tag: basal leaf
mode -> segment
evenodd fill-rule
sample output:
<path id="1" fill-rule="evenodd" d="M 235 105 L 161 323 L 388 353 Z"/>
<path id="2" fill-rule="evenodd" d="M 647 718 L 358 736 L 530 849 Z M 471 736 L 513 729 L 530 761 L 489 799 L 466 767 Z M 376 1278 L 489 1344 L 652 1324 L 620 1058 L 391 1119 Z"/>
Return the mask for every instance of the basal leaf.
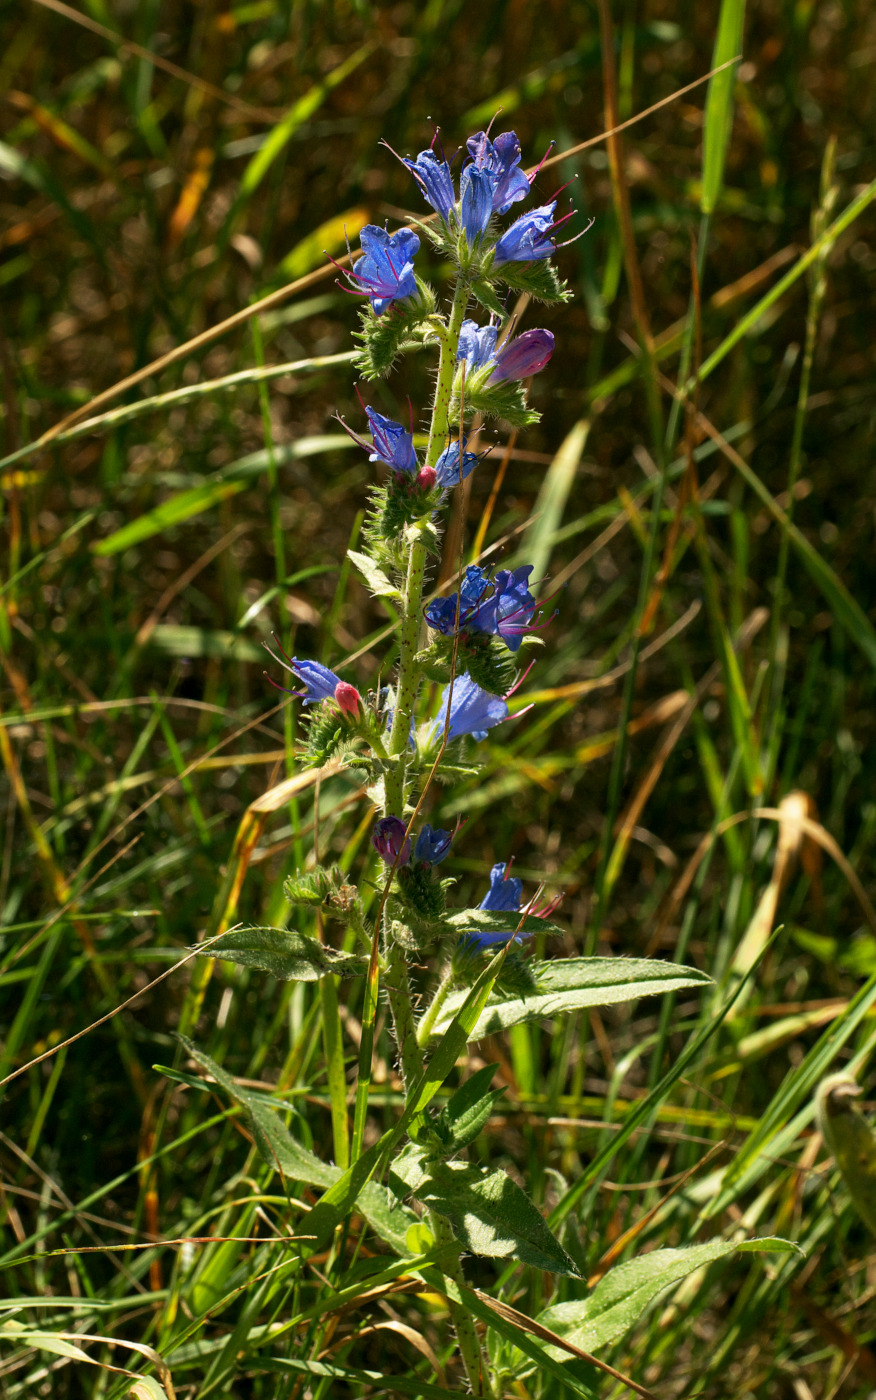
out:
<path id="1" fill-rule="evenodd" d="M 609 1005 L 686 988 L 710 985 L 710 978 L 700 971 L 659 960 L 608 958 L 551 959 L 529 965 L 535 977 L 535 990 L 524 995 L 516 991 L 492 992 L 470 1036 L 474 1040 L 523 1022 L 561 1015 L 581 1008 Z M 448 997 L 435 1024 L 433 1035 L 441 1034 L 465 998 L 465 990 L 459 990 Z M 544 922 L 533 919 L 526 922 L 536 924 Z"/>
<path id="2" fill-rule="evenodd" d="M 330 974 L 346 977 L 362 975 L 367 971 L 368 961 L 364 956 L 342 953 L 296 931 L 265 927 L 233 929 L 224 934 L 203 951 L 203 956 L 217 958 L 266 971 L 278 979 L 310 982 Z"/>

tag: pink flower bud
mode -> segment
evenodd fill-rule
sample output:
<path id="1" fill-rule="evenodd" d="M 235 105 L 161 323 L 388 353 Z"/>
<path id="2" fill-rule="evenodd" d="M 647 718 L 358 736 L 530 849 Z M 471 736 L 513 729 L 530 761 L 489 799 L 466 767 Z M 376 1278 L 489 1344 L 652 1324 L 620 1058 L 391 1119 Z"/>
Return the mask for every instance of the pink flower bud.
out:
<path id="1" fill-rule="evenodd" d="M 334 697 L 340 709 L 344 712 L 354 716 L 358 714 L 361 698 L 357 689 L 347 682 L 339 681 L 334 690 Z"/>
<path id="2" fill-rule="evenodd" d="M 424 466 L 418 473 L 415 479 L 417 486 L 425 490 L 429 490 L 435 485 L 436 479 L 436 472 L 434 468 L 429 466 Z"/>

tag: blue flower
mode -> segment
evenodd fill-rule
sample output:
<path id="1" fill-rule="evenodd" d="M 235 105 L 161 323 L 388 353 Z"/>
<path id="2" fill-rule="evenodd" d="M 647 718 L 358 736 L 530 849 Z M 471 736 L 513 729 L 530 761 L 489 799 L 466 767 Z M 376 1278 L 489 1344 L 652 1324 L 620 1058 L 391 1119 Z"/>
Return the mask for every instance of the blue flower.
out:
<path id="1" fill-rule="evenodd" d="M 499 724 L 508 717 L 508 707 L 504 699 L 493 695 L 479 687 L 469 674 L 465 673 L 455 679 L 450 700 L 450 720 L 447 739 L 451 740 L 470 734 L 477 741 L 484 740 L 489 729 Z M 447 718 L 449 686 L 443 692 L 440 711 L 430 730 L 430 738 L 440 741 L 443 736 Z"/>
<path id="2" fill-rule="evenodd" d="M 475 164 L 470 164 L 464 168 L 460 179 L 461 207 L 461 222 L 467 240 L 470 245 L 486 230 L 493 212 L 493 201 L 498 177 L 491 170 L 478 168 Z"/>
<path id="3" fill-rule="evenodd" d="M 399 473 L 417 473 L 419 466 L 411 432 L 406 431 L 402 425 L 382 415 L 368 405 L 365 410 L 373 438 L 373 450 L 369 455 L 369 462 L 381 461 Z"/>
<path id="4" fill-rule="evenodd" d="M 361 704 L 361 697 L 355 687 L 344 681 L 322 664 L 314 661 L 289 658 L 281 651 L 281 657 L 267 647 L 269 654 L 282 666 L 293 673 L 305 686 L 305 691 L 286 691 L 306 703 L 317 703 L 327 700 L 335 700 L 341 710 L 351 715 L 357 715 Z"/>
<path id="5" fill-rule="evenodd" d="M 477 465 L 480 459 L 477 454 L 465 451 L 467 439 L 463 437 L 462 469 L 460 473 L 460 451 L 458 439 L 451 441 L 441 454 L 435 464 L 435 475 L 437 483 L 444 488 L 450 489 L 466 478 Z"/>
<path id="6" fill-rule="evenodd" d="M 523 884 L 520 878 L 506 875 L 506 863 L 497 863 L 492 868 L 490 874 L 490 890 L 481 902 L 479 908 L 494 912 L 519 911 L 522 897 Z"/>
<path id="7" fill-rule="evenodd" d="M 456 362 L 465 361 L 470 372 L 484 367 L 494 359 L 498 332 L 496 326 L 492 324 L 479 328 L 475 321 L 466 318 L 462 324 L 457 354 Z"/>
<path id="8" fill-rule="evenodd" d="M 529 591 L 528 582 L 533 566 L 523 566 L 513 571 L 497 570 L 494 576 L 472 564 L 467 569 L 459 591 L 460 614 L 459 630 L 499 636 L 512 652 L 519 650 L 522 638 L 531 630 L 535 609 L 535 600 Z M 456 628 L 457 597 L 453 595 L 446 598 L 435 599 L 426 606 L 425 615 L 430 626 L 445 635 L 452 635 Z"/>
<path id="9" fill-rule="evenodd" d="M 417 288 L 413 270 L 413 258 L 421 245 L 418 236 L 410 230 L 402 229 L 392 235 L 377 226 L 366 225 L 361 231 L 360 238 L 364 256 L 358 260 L 347 275 L 358 284 L 356 289 L 369 296 L 375 314 L 380 315 L 395 301 L 416 295 Z"/>
<path id="10" fill-rule="evenodd" d="M 505 263 L 513 261 L 533 261 L 549 257 L 555 250 L 555 241 L 549 236 L 556 225 L 553 217 L 556 204 L 554 200 L 549 204 L 535 209 L 517 219 L 504 233 L 495 246 L 493 266 L 498 267 Z"/>
<path id="11" fill-rule="evenodd" d="M 414 857 L 415 861 L 433 865 L 442 862 L 449 853 L 453 839 L 453 833 L 442 829 L 434 829 L 426 823 L 419 834 L 414 850 Z"/>
<path id="12" fill-rule="evenodd" d="M 420 187 L 425 199 L 439 214 L 444 222 L 448 223 L 455 204 L 455 193 L 448 163 L 444 157 L 439 160 L 431 148 L 420 152 L 415 161 L 409 157 L 402 158 L 403 164 L 408 168 Z"/>
<path id="13" fill-rule="evenodd" d="M 466 144 L 475 168 L 488 171 L 494 176 L 492 196 L 492 213 L 505 214 L 513 203 L 527 197 L 530 191 L 529 179 L 524 172 L 518 169 L 521 157 L 521 146 L 513 130 L 499 135 L 493 144 L 485 132 L 480 132 L 469 138 Z"/>

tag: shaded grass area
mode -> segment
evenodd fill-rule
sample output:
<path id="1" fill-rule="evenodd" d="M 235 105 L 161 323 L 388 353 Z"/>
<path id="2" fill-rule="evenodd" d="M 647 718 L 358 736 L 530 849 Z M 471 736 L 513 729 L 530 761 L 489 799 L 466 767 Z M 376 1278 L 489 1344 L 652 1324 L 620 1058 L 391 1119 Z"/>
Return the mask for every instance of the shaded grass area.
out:
<path id="1" fill-rule="evenodd" d="M 272 1335 L 257 1330 L 306 1312 L 321 1295 L 318 1273 L 272 1276 L 300 1210 L 252 1153 L 234 1116 L 151 1068 L 176 1063 L 175 1029 L 188 1029 L 227 1071 L 277 1090 L 300 1142 L 329 1158 L 332 1134 L 319 996 L 241 970 L 181 971 L 143 991 L 203 933 L 235 920 L 283 923 L 282 879 L 318 850 L 350 868 L 366 859 L 370 814 L 349 778 L 335 777 L 254 819 L 248 804 L 295 770 L 296 712 L 265 681 L 264 639 L 328 663 L 364 689 L 387 677 L 386 616 L 341 561 L 358 540 L 371 469 L 330 415 L 363 425 L 347 353 L 357 307 L 321 269 L 362 226 L 424 213 L 405 171 L 377 141 L 407 155 L 429 144 L 434 117 L 450 150 L 501 108 L 533 164 L 552 140 L 562 153 L 605 129 L 600 11 L 576 4 L 291 5 L 84 7 L 79 18 L 33 3 L 16 15 L 0 62 L 4 433 L 8 458 L 105 390 L 257 300 L 315 272 L 313 281 L 95 410 L 108 421 L 2 465 L 7 560 L 0 605 L 3 668 L 2 1078 L 142 992 L 130 1007 L 9 1083 L 1 1144 L 9 1296 L 35 1299 L 27 1320 L 143 1342 L 166 1354 L 179 1395 L 289 1396 L 381 1393 L 344 1366 L 460 1390 L 438 1302 L 390 1290 L 358 1309 Z M 867 901 L 873 845 L 872 302 L 876 264 L 872 210 L 874 17 L 865 5 L 749 5 L 727 159 L 709 219 L 702 216 L 704 86 L 537 177 L 544 200 L 562 183 L 594 229 L 560 256 L 576 300 L 522 324 L 549 324 L 560 348 L 530 396 L 544 420 L 508 453 L 503 488 L 483 527 L 495 473 L 481 467 L 457 516 L 481 548 L 502 540 L 502 562 L 535 560 L 561 590 L 549 648 L 527 683 L 537 708 L 499 731 L 480 781 L 435 794 L 430 820 L 468 819 L 449 866 L 464 904 L 479 901 L 490 864 L 512 856 L 523 879 L 564 891 L 565 953 L 600 950 L 687 959 L 716 978 L 715 995 L 516 1029 L 470 1057 L 499 1063 L 507 1110 L 474 1149 L 481 1161 L 507 1166 L 564 1225 L 564 1242 L 589 1278 L 627 1252 L 743 1229 L 799 1239 L 808 1257 L 721 1261 L 683 1284 L 607 1357 L 662 1395 L 865 1397 L 873 1387 L 868 1242 L 811 1127 L 811 1092 L 820 1075 L 850 1062 L 868 1075 L 876 929 Z M 611 34 L 620 122 L 710 70 L 718 13 L 679 1 L 613 7 Z M 8 1395 L 123 1395 L 118 1375 L 5 1346 L 0 1362 Z M 783 927 L 732 1013 L 613 1157 L 607 1144 L 715 1012 L 777 923 Z M 471 1279 L 529 1314 L 580 1287 L 471 1262 Z M 407 361 L 405 378 L 367 387 L 366 400 L 399 417 L 428 399 L 426 362 Z M 383 1028 L 371 1131 L 388 1128 L 399 1108 L 393 1046 Z M 858 196 L 862 211 L 778 297 L 782 277 Z M 388 1259 L 363 1253 L 320 1261 L 333 1278 L 362 1286 Z M 87 1253 L 156 1237 L 256 1236 L 265 1241 Z M 262 1356 L 318 1362 L 324 1352 L 343 1372 L 308 1381 L 260 1366 Z M 361 992 L 343 984 L 347 1064 L 354 1065 Z M 696 365 L 714 366 L 680 415 L 672 394 Z M 822 833 L 828 833 L 863 883 L 863 902 Z M 518 1394 L 552 1396 L 550 1377 L 531 1374 Z M 98 1341 L 94 1358 L 140 1367 Z M 448 271 L 426 256 L 424 269 L 440 291 Z"/>

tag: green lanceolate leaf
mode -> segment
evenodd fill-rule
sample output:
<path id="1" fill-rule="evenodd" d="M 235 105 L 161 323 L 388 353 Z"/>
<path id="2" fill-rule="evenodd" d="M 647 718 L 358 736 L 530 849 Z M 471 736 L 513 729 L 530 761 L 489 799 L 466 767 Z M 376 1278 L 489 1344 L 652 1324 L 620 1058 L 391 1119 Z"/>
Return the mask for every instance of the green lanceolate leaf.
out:
<path id="1" fill-rule="evenodd" d="M 872 1233 L 876 1235 L 876 1135 L 853 1101 L 861 1094 L 861 1088 L 850 1075 L 841 1073 L 826 1078 L 818 1087 L 815 1097 L 818 1127 L 841 1175 L 857 1212 Z"/>
<path id="2" fill-rule="evenodd" d="M 399 589 L 369 556 L 351 549 L 346 552 L 349 559 L 359 571 L 373 595 L 389 597 L 398 599 L 402 596 Z"/>
<path id="3" fill-rule="evenodd" d="M 245 966 L 261 969 L 282 980 L 310 982 L 331 974 L 347 977 L 363 975 L 367 971 L 368 959 L 360 955 L 342 953 L 298 932 L 267 927 L 253 927 L 232 930 L 224 934 L 203 951 L 203 956 L 222 959 Z"/>
<path id="4" fill-rule="evenodd" d="M 417 1142 L 428 1158 L 448 1158 L 455 1155 L 475 1140 L 488 1122 L 497 1099 L 505 1093 L 504 1087 L 493 1091 L 489 1086 L 498 1066 L 489 1064 L 477 1072 L 451 1096 L 444 1108 L 417 1133 Z"/>
<path id="5" fill-rule="evenodd" d="M 697 970 L 657 960 L 610 958 L 581 958 L 530 963 L 536 984 L 533 992 L 524 996 L 493 991 L 471 1035 L 472 1041 L 520 1023 L 559 1015 L 582 1008 L 609 1005 L 686 988 L 710 985 L 711 978 Z M 441 1035 L 466 994 L 457 990 L 448 997 L 434 1027 L 433 1035 Z M 535 932 L 526 925 L 545 926 L 543 921 L 528 918 L 522 931 Z"/>
<path id="6" fill-rule="evenodd" d="M 585 1351 L 593 1352 L 618 1338 L 634 1326 L 646 1308 L 663 1290 L 704 1266 L 737 1251 L 802 1252 L 792 1242 L 776 1238 L 762 1238 L 735 1243 L 715 1240 L 688 1248 L 654 1250 L 613 1268 L 586 1298 L 550 1306 L 538 1315 L 537 1321 Z M 553 1355 L 559 1359 L 565 1355 L 557 1348 L 551 1348 Z"/>
<path id="7" fill-rule="evenodd" d="M 447 1218 L 455 1236 L 468 1251 L 483 1257 L 517 1259 L 534 1267 L 574 1276 L 578 1273 L 573 1261 L 553 1235 L 539 1211 L 521 1188 L 503 1171 L 491 1172 L 468 1163 L 430 1162 L 419 1148 L 409 1147 L 394 1163 L 394 1174 L 404 1182 L 418 1201 Z"/>
<path id="8" fill-rule="evenodd" d="M 331 1190 L 346 1174 L 336 1167 L 325 1163 L 294 1140 L 267 1097 L 242 1088 L 225 1071 L 184 1036 L 177 1036 L 185 1050 L 216 1082 L 232 1101 L 241 1107 L 256 1146 L 264 1161 L 288 1179 Z M 416 1216 L 407 1208 L 391 1200 L 386 1191 L 374 1183 L 367 1182 L 359 1189 L 357 1208 L 375 1232 L 402 1258 L 408 1254 L 405 1237 L 410 1226 L 417 1223 Z"/>

